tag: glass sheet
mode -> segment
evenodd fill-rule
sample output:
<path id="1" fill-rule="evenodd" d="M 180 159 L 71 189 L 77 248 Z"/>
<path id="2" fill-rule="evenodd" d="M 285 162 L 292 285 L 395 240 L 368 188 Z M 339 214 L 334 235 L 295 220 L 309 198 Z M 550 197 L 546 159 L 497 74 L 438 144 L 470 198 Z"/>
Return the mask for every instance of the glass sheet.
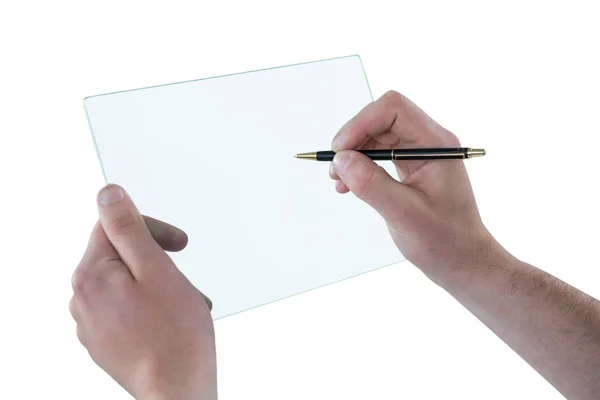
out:
<path id="1" fill-rule="evenodd" d="M 185 251 L 170 255 L 190 281 L 214 301 L 213 318 L 217 319 L 401 261 L 402 257 L 392 242 L 382 219 L 375 212 L 352 195 L 338 195 L 328 175 L 329 163 L 294 159 L 295 153 L 329 149 L 331 140 L 340 127 L 372 99 L 361 61 L 358 55 L 308 63 L 88 97 L 84 104 L 106 181 L 122 185 L 129 193 L 142 213 L 171 223 L 185 230 L 191 239 Z M 391 172 L 390 163 L 381 163 Z"/>

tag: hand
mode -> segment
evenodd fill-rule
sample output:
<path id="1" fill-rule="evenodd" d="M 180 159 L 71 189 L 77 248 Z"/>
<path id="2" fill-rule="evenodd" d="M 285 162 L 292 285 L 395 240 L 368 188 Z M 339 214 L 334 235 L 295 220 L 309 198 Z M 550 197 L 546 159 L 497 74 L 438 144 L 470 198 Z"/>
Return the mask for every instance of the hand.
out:
<path id="1" fill-rule="evenodd" d="M 377 210 L 385 220 L 395 243 L 406 258 L 427 273 L 439 271 L 449 265 L 457 268 L 469 262 L 472 254 L 489 245 L 493 240 L 481 221 L 463 161 L 454 160 L 412 161 L 394 161 L 401 183 L 394 179 L 382 168 L 367 157 L 356 151 L 344 151 L 355 149 L 379 149 L 427 147 L 461 147 L 457 137 L 439 125 L 408 99 L 396 92 L 391 91 L 367 106 L 345 125 L 333 139 L 332 148 L 337 152 L 330 171 L 331 177 L 336 180 L 336 191 L 343 193 L 350 191 Z"/>
<path id="2" fill-rule="evenodd" d="M 86 252 L 73 277 L 74 294 L 70 304 L 71 313 L 77 323 L 77 335 L 95 362 L 138 400 L 169 399 L 216 399 L 216 361 L 213 324 L 210 312 L 212 305 L 182 274 L 163 250 L 176 251 L 183 249 L 187 243 L 187 236 L 180 230 L 157 220 L 141 216 L 132 201 L 121 187 L 110 185 L 99 192 L 98 199 L 100 220 L 94 229 Z"/>

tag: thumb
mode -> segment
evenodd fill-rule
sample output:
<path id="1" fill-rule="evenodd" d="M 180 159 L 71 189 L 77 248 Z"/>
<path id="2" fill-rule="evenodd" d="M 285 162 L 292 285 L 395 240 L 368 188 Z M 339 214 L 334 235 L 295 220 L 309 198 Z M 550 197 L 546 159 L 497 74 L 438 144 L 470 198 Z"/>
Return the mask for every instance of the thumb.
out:
<path id="1" fill-rule="evenodd" d="M 375 209 L 385 220 L 390 221 L 398 220 L 407 201 L 407 197 L 412 197 L 411 188 L 406 187 L 389 175 L 387 171 L 363 154 L 356 151 L 350 151 L 347 150 L 336 153 L 333 161 L 334 170 L 347 187 L 351 191 L 359 198 Z"/>
<path id="2" fill-rule="evenodd" d="M 116 185 L 108 185 L 99 192 L 97 199 L 101 224 L 107 237 L 125 265 L 129 268 L 133 276 L 138 280 L 149 274 L 158 268 L 162 268 L 169 263 L 170 259 L 153 238 L 147 226 L 135 205 L 123 188 Z"/>

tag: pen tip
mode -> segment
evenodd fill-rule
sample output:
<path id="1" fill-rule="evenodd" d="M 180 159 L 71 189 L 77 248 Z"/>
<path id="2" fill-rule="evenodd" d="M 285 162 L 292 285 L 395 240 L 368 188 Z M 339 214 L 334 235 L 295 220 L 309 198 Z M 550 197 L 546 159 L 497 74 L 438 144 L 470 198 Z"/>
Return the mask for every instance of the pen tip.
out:
<path id="1" fill-rule="evenodd" d="M 297 158 L 297 155 L 294 155 L 294 158 Z"/>
<path id="2" fill-rule="evenodd" d="M 294 157 L 300 159 L 317 160 L 317 152 L 313 152 L 311 153 L 300 153 L 295 155 Z"/>

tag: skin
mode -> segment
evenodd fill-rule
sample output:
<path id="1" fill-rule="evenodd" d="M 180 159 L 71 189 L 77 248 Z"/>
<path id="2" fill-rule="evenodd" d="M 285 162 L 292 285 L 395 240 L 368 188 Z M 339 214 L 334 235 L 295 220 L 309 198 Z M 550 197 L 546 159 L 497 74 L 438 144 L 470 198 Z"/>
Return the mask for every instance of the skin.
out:
<path id="1" fill-rule="evenodd" d="M 515 258 L 494 239 L 481 220 L 463 161 L 449 160 L 395 162 L 399 180 L 395 179 L 370 159 L 353 150 L 423 147 L 461 147 L 457 137 L 439 125 L 408 99 L 393 90 L 364 108 L 337 133 L 331 147 L 337 152 L 329 173 L 339 193 L 352 193 L 377 211 L 386 222 L 391 235 L 402 254 L 435 283 L 447 291 L 523 358 L 568 399 L 584 400 L 600 398 L 600 302 L 537 268 Z M 163 250 L 174 251 L 184 248 L 188 238 L 179 230 L 164 223 L 141 216 L 122 188 L 110 184 L 100 192 L 98 198 L 100 221 L 94 229 L 86 254 L 75 272 L 73 283 L 74 294 L 70 309 L 77 323 L 79 337 L 95 362 L 137 399 L 217 399 L 214 328 L 210 316 L 210 303 L 178 270 Z"/>
<path id="2" fill-rule="evenodd" d="M 134 204 L 122 188 L 110 184 L 99 193 L 98 200 L 100 219 L 93 231 L 87 250 L 73 276 L 74 295 L 70 303 L 70 310 L 77 324 L 77 336 L 88 351 L 92 359 L 136 399 L 151 400 L 216 399 L 216 363 L 214 329 L 210 315 L 211 303 L 179 271 L 164 250 L 180 251 L 187 245 L 187 236 L 180 230 L 162 222 L 140 215 Z"/>

